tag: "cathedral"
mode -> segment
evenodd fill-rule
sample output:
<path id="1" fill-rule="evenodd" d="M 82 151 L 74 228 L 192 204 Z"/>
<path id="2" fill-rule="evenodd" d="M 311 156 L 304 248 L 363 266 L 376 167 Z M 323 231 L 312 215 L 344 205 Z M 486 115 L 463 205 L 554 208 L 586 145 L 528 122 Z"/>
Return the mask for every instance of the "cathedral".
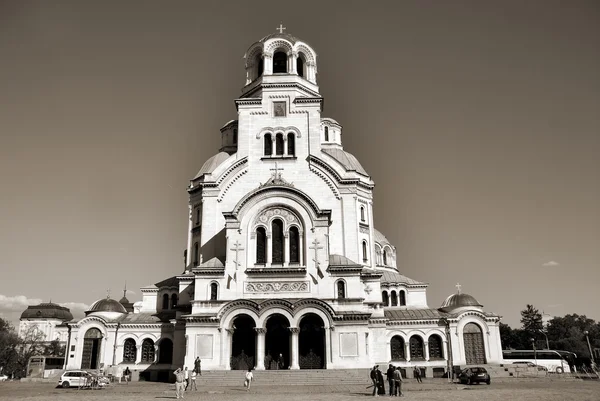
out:
<path id="1" fill-rule="evenodd" d="M 488 313 L 474 297 L 459 291 L 449 296 L 440 307 L 428 307 L 427 284 L 405 276 L 396 262 L 396 248 L 374 226 L 373 191 L 375 182 L 355 157 L 344 149 L 342 124 L 323 115 L 323 101 L 317 81 L 318 71 L 316 51 L 305 42 L 280 29 L 250 45 L 245 55 L 245 85 L 235 104 L 238 116 L 220 129 L 221 149 L 203 164 L 189 184 L 189 218 L 184 271 L 156 284 L 141 288 L 142 300 L 131 304 L 125 296 L 119 301 L 107 297 L 94 303 L 81 320 L 74 320 L 68 310 L 53 304 L 32 305 L 22 314 L 20 330 L 35 326 L 63 342 L 67 348 L 65 369 L 100 369 L 112 366 L 129 367 L 140 380 L 163 380 L 178 366 L 193 367 L 198 356 L 205 370 L 250 369 L 331 369 L 364 368 L 391 363 L 410 372 L 417 365 L 427 377 L 442 377 L 452 366 L 502 363 L 498 314 Z"/>

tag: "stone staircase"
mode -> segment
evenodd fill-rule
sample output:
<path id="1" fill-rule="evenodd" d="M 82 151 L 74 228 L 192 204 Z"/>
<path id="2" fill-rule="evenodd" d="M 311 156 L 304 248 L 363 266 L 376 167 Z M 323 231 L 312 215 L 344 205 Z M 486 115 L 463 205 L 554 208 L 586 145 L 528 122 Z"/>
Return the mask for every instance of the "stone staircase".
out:
<path id="1" fill-rule="evenodd" d="M 369 374 L 371 369 L 337 369 L 333 370 L 317 369 L 309 370 L 265 370 L 253 371 L 254 379 L 252 386 L 301 385 L 313 386 L 328 385 L 363 385 L 368 386 L 370 383 Z M 239 370 L 228 370 L 226 371 L 203 371 L 202 376 L 198 376 L 197 382 L 198 386 L 226 387 L 231 386 L 241 386 L 244 380 L 245 375 L 245 371 Z"/>

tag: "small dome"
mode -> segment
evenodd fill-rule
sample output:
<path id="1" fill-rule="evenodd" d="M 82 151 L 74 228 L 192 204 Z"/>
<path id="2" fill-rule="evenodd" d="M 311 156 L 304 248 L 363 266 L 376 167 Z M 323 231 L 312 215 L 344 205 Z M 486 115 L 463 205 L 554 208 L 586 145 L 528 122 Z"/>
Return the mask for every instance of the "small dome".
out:
<path id="1" fill-rule="evenodd" d="M 29 306 L 21 315 L 21 319 L 58 319 L 64 321 L 68 321 L 73 320 L 73 316 L 68 308 L 52 303 L 42 303 L 35 306 Z"/>
<path id="2" fill-rule="evenodd" d="M 194 180 L 201 177 L 202 175 L 211 173 L 220 165 L 231 156 L 225 152 L 220 152 L 207 160 L 203 165 L 199 171 L 194 178 Z"/>
<path id="3" fill-rule="evenodd" d="M 293 44 L 294 44 L 299 41 L 299 39 L 287 33 L 281 33 L 277 32 L 265 36 L 261 39 L 258 41 L 263 43 L 271 39 L 283 39 L 288 41 Z"/>
<path id="4" fill-rule="evenodd" d="M 125 314 L 127 312 L 124 306 L 116 300 L 107 298 L 96 301 L 86 312 L 86 315 L 96 312 L 116 312 Z"/>
<path id="5" fill-rule="evenodd" d="M 442 311 L 448 312 L 460 308 L 469 307 L 473 307 L 478 309 L 483 307 L 474 297 L 468 294 L 462 293 L 457 293 L 449 296 L 443 303 L 440 308 Z"/>
<path id="6" fill-rule="evenodd" d="M 389 240 L 385 237 L 386 236 L 376 229 L 374 229 L 374 239 L 376 243 L 378 243 L 383 246 L 385 245 L 389 245 L 393 247 Z"/>

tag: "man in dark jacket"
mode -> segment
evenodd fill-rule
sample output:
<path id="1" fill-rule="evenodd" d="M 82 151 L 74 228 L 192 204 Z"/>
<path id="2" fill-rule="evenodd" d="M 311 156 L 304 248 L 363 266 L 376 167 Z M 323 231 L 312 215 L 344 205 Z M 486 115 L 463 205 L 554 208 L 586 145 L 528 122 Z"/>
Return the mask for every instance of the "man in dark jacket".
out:
<path id="1" fill-rule="evenodd" d="M 390 363 L 387 371 L 386 374 L 388 382 L 389 388 L 389 394 L 391 397 L 394 393 L 394 373 L 395 369 L 393 365 L 391 364 Z"/>

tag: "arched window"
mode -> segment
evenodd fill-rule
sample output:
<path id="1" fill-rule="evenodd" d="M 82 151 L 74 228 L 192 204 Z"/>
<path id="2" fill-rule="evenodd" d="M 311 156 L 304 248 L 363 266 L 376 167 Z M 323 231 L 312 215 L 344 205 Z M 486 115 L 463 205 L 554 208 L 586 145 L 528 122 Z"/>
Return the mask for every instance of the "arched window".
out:
<path id="1" fill-rule="evenodd" d="M 258 227 L 256 233 L 256 264 L 266 264 L 266 247 L 267 243 L 266 238 L 266 231 L 264 227 Z"/>
<path id="2" fill-rule="evenodd" d="M 262 56 L 263 55 L 258 55 L 257 66 L 257 78 L 261 76 L 262 76 L 264 69 L 264 60 Z"/>
<path id="3" fill-rule="evenodd" d="M 283 134 L 278 134 L 277 133 L 275 142 L 276 148 L 276 155 L 283 155 L 284 153 L 284 141 Z"/>
<path id="4" fill-rule="evenodd" d="M 238 136 L 238 131 L 237 129 L 233 129 L 233 143 L 236 144 L 237 144 Z"/>
<path id="5" fill-rule="evenodd" d="M 362 244 L 363 262 L 365 262 L 365 264 L 368 260 L 367 255 L 367 245 L 366 241 L 363 241 Z"/>
<path id="6" fill-rule="evenodd" d="M 387 266 L 387 250 L 384 249 L 383 254 L 383 265 L 386 266 Z"/>
<path id="7" fill-rule="evenodd" d="M 271 156 L 272 154 L 272 138 L 271 134 L 265 134 L 264 137 L 264 155 L 267 156 Z"/>
<path id="8" fill-rule="evenodd" d="M 218 283 L 211 283 L 210 288 L 210 300 L 217 300 Z"/>
<path id="9" fill-rule="evenodd" d="M 444 358 L 443 353 L 442 340 L 440 336 L 438 335 L 432 335 L 431 337 L 430 335 L 428 342 L 429 354 L 429 358 L 432 359 L 442 359 Z"/>
<path id="10" fill-rule="evenodd" d="M 324 129 L 325 142 L 328 142 L 329 140 L 329 131 L 327 125 Z"/>
<path id="11" fill-rule="evenodd" d="M 163 297 L 162 305 L 162 309 L 165 310 L 169 309 L 169 296 L 168 294 L 164 294 Z"/>
<path id="12" fill-rule="evenodd" d="M 125 340 L 123 347 L 123 362 L 134 362 L 136 361 L 137 353 L 137 349 L 136 344 L 134 340 L 130 338 L 129 338 Z"/>
<path id="13" fill-rule="evenodd" d="M 272 223 L 272 264 L 283 264 L 284 254 L 284 245 L 283 226 L 283 222 L 279 219 L 275 219 Z"/>
<path id="14" fill-rule="evenodd" d="M 406 306 L 406 295 L 405 291 L 401 290 L 399 292 L 399 298 L 400 306 Z"/>
<path id="15" fill-rule="evenodd" d="M 337 289 L 337 298 L 340 299 L 345 299 L 346 297 L 346 293 L 345 282 L 341 280 L 339 280 L 336 285 Z"/>
<path id="16" fill-rule="evenodd" d="M 173 343 L 169 338 L 165 338 L 160 341 L 159 346 L 159 356 L 158 363 L 167 364 L 172 363 L 173 355 Z"/>
<path id="17" fill-rule="evenodd" d="M 292 133 L 288 133 L 287 138 L 287 152 L 289 156 L 294 156 L 295 154 L 295 135 Z"/>
<path id="18" fill-rule="evenodd" d="M 296 67 L 297 73 L 300 77 L 304 77 L 304 63 L 305 65 L 303 58 L 299 55 L 296 60 Z"/>
<path id="19" fill-rule="evenodd" d="M 193 264 L 194 266 L 198 266 L 199 264 L 199 246 L 198 242 L 196 242 L 194 243 L 193 256 Z"/>
<path id="20" fill-rule="evenodd" d="M 410 339 L 410 352 L 411 360 L 415 360 L 424 359 L 424 344 L 423 340 L 420 336 L 416 335 L 413 335 Z"/>
<path id="21" fill-rule="evenodd" d="M 387 291 L 382 291 L 382 301 L 384 306 L 389 306 L 389 299 Z"/>
<path id="22" fill-rule="evenodd" d="M 281 51 L 278 51 L 274 53 L 273 58 L 273 73 L 287 73 L 287 57 L 286 53 Z"/>
<path id="23" fill-rule="evenodd" d="M 142 349 L 141 362 L 149 363 L 153 362 L 155 357 L 155 353 L 154 342 L 150 339 L 145 339 L 142 344 Z"/>
<path id="24" fill-rule="evenodd" d="M 361 206 L 360 209 L 360 213 L 361 221 L 364 222 L 365 220 L 365 211 L 364 206 Z"/>
<path id="25" fill-rule="evenodd" d="M 171 299 L 171 308 L 174 309 L 177 307 L 178 303 L 178 295 L 176 294 L 172 294 Z"/>
<path id="26" fill-rule="evenodd" d="M 391 360 L 396 361 L 405 360 L 405 343 L 403 338 L 397 335 L 392 338 L 390 342 L 391 354 Z"/>
<path id="27" fill-rule="evenodd" d="M 391 306 L 398 306 L 398 302 L 397 295 L 396 291 L 391 291 Z"/>
<path id="28" fill-rule="evenodd" d="M 299 253 L 299 232 L 298 227 L 292 226 L 289 231 L 289 245 L 290 249 L 289 253 L 290 257 L 290 263 L 294 263 L 298 264 L 300 262 Z"/>

